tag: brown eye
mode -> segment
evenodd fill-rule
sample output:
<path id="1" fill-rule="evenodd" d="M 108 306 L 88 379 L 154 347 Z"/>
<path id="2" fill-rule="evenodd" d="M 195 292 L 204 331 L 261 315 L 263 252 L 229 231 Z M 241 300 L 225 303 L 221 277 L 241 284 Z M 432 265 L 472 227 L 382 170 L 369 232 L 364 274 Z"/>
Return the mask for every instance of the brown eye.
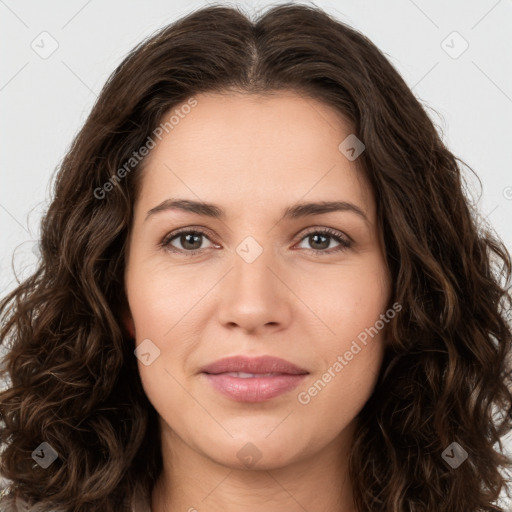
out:
<path id="1" fill-rule="evenodd" d="M 205 232 L 198 230 L 182 230 L 184 231 L 173 232 L 165 237 L 160 244 L 163 247 L 173 252 L 182 253 L 186 254 L 187 256 L 195 254 L 205 249 L 201 247 L 204 238 L 208 239 L 208 238 Z M 176 246 L 172 241 L 177 241 L 178 246 Z"/>
<path id="2" fill-rule="evenodd" d="M 351 247 L 351 241 L 343 236 L 341 233 L 329 228 L 311 231 L 304 236 L 301 240 L 307 240 L 311 248 L 310 250 L 317 254 L 331 254 L 337 252 L 342 251 Z M 340 245 L 338 247 L 328 251 L 327 250 L 333 240 Z"/>
<path id="3" fill-rule="evenodd" d="M 188 232 L 190 233 L 181 234 L 177 236 L 177 238 L 181 244 L 184 249 L 189 249 L 196 250 L 200 248 L 202 240 L 202 234 L 193 232 Z"/>
<path id="4" fill-rule="evenodd" d="M 311 251 L 316 255 L 324 255 L 339 252 L 350 248 L 352 244 L 351 240 L 340 232 L 328 228 L 323 229 L 316 229 L 311 231 L 301 238 L 301 242 L 307 239 L 311 248 L 306 250 Z M 205 232 L 201 230 L 184 229 L 180 231 L 175 231 L 169 234 L 160 242 L 160 246 L 174 253 L 182 254 L 186 256 L 192 256 L 201 252 L 206 249 L 201 247 L 202 243 L 205 239 L 210 240 Z M 333 240 L 339 246 L 328 250 Z"/>

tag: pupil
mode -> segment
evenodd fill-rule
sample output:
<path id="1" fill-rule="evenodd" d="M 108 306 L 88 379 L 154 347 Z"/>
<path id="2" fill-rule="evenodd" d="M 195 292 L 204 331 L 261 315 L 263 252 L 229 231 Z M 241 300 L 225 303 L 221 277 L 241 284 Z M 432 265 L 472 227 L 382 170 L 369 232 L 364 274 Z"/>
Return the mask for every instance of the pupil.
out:
<path id="1" fill-rule="evenodd" d="M 314 243 L 317 243 L 316 239 L 321 238 L 322 238 L 327 241 L 323 243 L 323 245 L 320 241 L 320 245 L 322 245 L 322 248 L 326 248 L 329 246 L 329 242 L 327 240 L 328 238 L 327 236 L 319 234 L 316 234 L 311 236 L 311 238 L 315 240 Z"/>
<path id="2" fill-rule="evenodd" d="M 199 234 L 187 234 L 182 236 L 182 242 L 184 238 L 185 239 L 185 243 L 182 245 L 186 248 L 189 243 L 187 239 L 191 237 L 196 238 L 196 244 L 198 240 L 200 240 L 201 235 Z M 194 249 L 199 248 L 201 244 L 200 245 L 200 241 L 198 247 L 192 247 L 193 250 Z M 191 242 L 192 246 L 194 243 L 195 242 Z M 192 248 L 191 247 L 187 247 L 190 248 Z"/>

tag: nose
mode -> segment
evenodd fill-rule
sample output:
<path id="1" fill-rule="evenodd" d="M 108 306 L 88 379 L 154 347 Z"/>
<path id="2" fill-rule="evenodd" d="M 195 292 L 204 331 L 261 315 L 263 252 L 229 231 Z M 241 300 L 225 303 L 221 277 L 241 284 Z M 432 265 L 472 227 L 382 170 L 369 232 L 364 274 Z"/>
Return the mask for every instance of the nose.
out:
<path id="1" fill-rule="evenodd" d="M 233 329 L 237 327 L 248 333 L 259 333 L 274 332 L 285 328 L 289 325 L 291 318 L 291 302 L 294 296 L 287 281 L 290 281 L 285 268 L 272 253 L 270 249 L 264 250 L 258 254 L 253 252 L 258 248 L 253 245 L 245 246 L 241 244 L 233 254 L 232 267 L 220 284 L 218 291 L 219 295 L 218 310 L 219 321 L 226 327 Z M 249 247 L 246 255 L 242 249 Z"/>

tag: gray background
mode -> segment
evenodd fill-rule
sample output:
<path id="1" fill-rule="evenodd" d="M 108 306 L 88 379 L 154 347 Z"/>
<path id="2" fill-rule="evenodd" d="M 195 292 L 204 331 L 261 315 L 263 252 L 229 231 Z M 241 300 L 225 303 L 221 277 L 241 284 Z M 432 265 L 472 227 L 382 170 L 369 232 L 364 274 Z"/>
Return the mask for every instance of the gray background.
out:
<path id="1" fill-rule="evenodd" d="M 132 47 L 164 25 L 209 2 L 110 0 L 24 1 L 0 0 L 0 48 L 2 67 L 0 78 L 1 143 L 0 232 L 0 296 L 16 285 L 15 271 L 20 280 L 35 270 L 40 216 L 48 204 L 53 174 L 87 116 L 104 82 Z M 425 106 L 449 148 L 476 171 L 482 182 L 482 193 L 470 172 L 466 173 L 472 198 L 481 197 L 477 207 L 512 251 L 512 129 L 512 0 L 447 1 L 405 0 L 379 1 L 317 0 L 316 4 L 368 36 L 386 55 Z M 253 13 L 282 2 L 237 2 Z"/>

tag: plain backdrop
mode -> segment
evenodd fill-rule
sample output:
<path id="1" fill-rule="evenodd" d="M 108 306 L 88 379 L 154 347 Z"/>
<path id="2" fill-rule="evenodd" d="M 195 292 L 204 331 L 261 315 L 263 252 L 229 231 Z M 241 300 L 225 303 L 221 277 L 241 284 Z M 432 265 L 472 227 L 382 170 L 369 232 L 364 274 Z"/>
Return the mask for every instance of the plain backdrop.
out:
<path id="1" fill-rule="evenodd" d="M 1 177 L 0 194 L 0 297 L 16 285 L 15 272 L 20 280 L 34 271 L 38 256 L 37 243 L 41 214 L 48 205 L 54 173 L 88 114 L 103 84 L 128 52 L 138 43 L 160 28 L 192 10 L 214 2 L 100 0 L 0 0 L 0 112 Z M 362 1 L 350 0 L 318 1 L 314 3 L 365 34 L 382 50 L 425 106 L 449 148 L 479 175 L 483 189 L 469 172 L 465 174 L 481 213 L 512 250 L 512 8 L 512 0 L 431 1 L 421 0 Z M 282 2 L 253 1 L 236 3 L 252 14 Z"/>

